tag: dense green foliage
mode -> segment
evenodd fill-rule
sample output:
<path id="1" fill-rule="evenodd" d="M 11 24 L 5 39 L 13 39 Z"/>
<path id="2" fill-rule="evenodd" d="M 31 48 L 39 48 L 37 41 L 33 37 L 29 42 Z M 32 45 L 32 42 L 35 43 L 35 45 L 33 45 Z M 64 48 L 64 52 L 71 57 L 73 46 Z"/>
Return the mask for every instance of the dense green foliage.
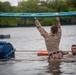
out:
<path id="1" fill-rule="evenodd" d="M 45 2 L 46 1 L 34 0 L 30 1 L 32 0 L 23 1 L 25 0 L 21 1 L 19 1 L 18 4 L 18 6 L 11 6 L 11 5 L 8 1 L 6 2 L 0 2 L 0 12 L 12 12 L 13 14 L 13 12 L 17 13 L 15 12 L 20 13 L 36 13 L 40 12 L 38 13 L 43 12 L 65 12 L 72 11 L 76 11 L 76 0 L 48 0 Z M 30 23 L 31 25 L 34 24 L 34 22 L 32 18 L 4 18 L 0 17 L 0 26 L 17 26 L 19 25 L 28 26 Z M 39 18 L 41 23 L 44 25 L 49 25 L 55 23 L 55 22 L 54 18 Z M 76 18 L 76 17 L 61 17 L 61 19 L 66 23 L 64 24 L 69 24 L 74 23 L 75 25 L 76 21 L 75 22 Z"/>

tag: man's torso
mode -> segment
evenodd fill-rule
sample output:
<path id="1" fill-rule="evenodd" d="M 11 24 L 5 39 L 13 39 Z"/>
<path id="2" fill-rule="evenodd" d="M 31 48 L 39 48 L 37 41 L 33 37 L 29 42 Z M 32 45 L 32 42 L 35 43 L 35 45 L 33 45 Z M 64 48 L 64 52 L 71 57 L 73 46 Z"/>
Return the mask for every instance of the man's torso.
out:
<path id="1" fill-rule="evenodd" d="M 45 39 L 46 47 L 49 53 L 55 51 L 59 50 L 60 37 L 57 35 L 52 35 L 48 34 L 47 37 L 43 38 Z"/>

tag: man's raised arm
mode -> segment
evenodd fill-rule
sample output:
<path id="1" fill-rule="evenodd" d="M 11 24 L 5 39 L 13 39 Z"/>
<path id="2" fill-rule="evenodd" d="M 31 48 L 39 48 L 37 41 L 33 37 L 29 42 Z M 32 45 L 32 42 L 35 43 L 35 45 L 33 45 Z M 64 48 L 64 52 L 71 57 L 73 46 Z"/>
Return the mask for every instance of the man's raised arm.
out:
<path id="1" fill-rule="evenodd" d="M 56 24 L 58 28 L 58 33 L 61 37 L 62 32 L 61 29 L 61 24 L 59 18 L 60 17 L 56 17 Z"/>
<path id="2" fill-rule="evenodd" d="M 42 26 L 41 24 L 35 16 L 34 21 L 35 19 L 35 24 L 37 28 L 41 34 L 41 35 L 45 37 L 47 32 L 45 30 Z"/>

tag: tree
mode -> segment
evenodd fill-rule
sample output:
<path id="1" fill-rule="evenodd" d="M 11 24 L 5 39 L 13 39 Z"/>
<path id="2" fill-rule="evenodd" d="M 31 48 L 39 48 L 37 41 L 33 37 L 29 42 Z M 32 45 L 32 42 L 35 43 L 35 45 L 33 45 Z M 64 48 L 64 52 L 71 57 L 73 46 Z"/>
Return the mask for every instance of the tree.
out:
<path id="1" fill-rule="evenodd" d="M 76 8 L 76 0 L 66 0 L 66 1 L 68 5 Z"/>
<path id="2" fill-rule="evenodd" d="M 3 12 L 10 12 L 12 10 L 11 7 L 10 3 L 7 1 L 5 2 L 0 2 L 0 11 Z"/>

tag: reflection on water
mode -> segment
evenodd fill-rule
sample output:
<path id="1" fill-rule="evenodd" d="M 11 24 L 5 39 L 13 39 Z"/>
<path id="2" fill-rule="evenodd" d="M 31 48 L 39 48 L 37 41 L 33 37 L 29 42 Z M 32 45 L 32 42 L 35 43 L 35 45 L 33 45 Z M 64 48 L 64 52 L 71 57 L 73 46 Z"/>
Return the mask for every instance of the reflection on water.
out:
<path id="1" fill-rule="evenodd" d="M 29 74 L 34 75 L 76 75 L 76 62 L 64 62 L 54 61 L 47 63 L 47 61 L 27 61 L 21 60 L 23 61 L 7 61 L 3 62 L 5 61 L 1 62 L 0 63 L 0 75 L 3 75 L 1 74 L 6 75 L 31 75 Z"/>
<path id="2" fill-rule="evenodd" d="M 69 61 L 65 62 L 53 61 L 51 62 L 49 62 L 48 69 L 48 71 L 46 71 L 52 75 L 76 75 L 76 62 L 67 62 Z"/>
<path id="3" fill-rule="evenodd" d="M 51 61 L 50 63 L 49 61 L 48 69 L 48 73 L 51 73 L 53 75 L 60 75 L 61 74 L 60 67 L 60 63 L 62 62 L 56 61 Z"/>
<path id="4" fill-rule="evenodd" d="M 46 59 L 48 58 L 45 56 L 37 56 L 37 52 L 42 50 L 46 50 L 46 49 L 43 37 L 41 37 L 41 36 L 37 29 L 35 28 L 37 27 L 23 27 L 21 28 L 0 28 L 0 34 L 5 34 L 3 35 L 10 34 L 11 36 L 11 38 L 9 39 L 0 39 L 0 41 L 6 41 L 11 43 L 16 49 L 15 56 L 16 56 L 15 59 L 17 60 L 9 61 L 0 61 L 0 75 L 76 75 L 76 62 L 65 62 L 53 61 L 48 63 Z M 63 50 L 70 50 L 70 48 L 72 44 L 76 44 L 76 26 L 74 25 L 70 26 L 62 26 L 62 36 L 60 45 L 60 49 Z M 50 27 L 43 27 L 48 31 L 49 31 Z"/>

